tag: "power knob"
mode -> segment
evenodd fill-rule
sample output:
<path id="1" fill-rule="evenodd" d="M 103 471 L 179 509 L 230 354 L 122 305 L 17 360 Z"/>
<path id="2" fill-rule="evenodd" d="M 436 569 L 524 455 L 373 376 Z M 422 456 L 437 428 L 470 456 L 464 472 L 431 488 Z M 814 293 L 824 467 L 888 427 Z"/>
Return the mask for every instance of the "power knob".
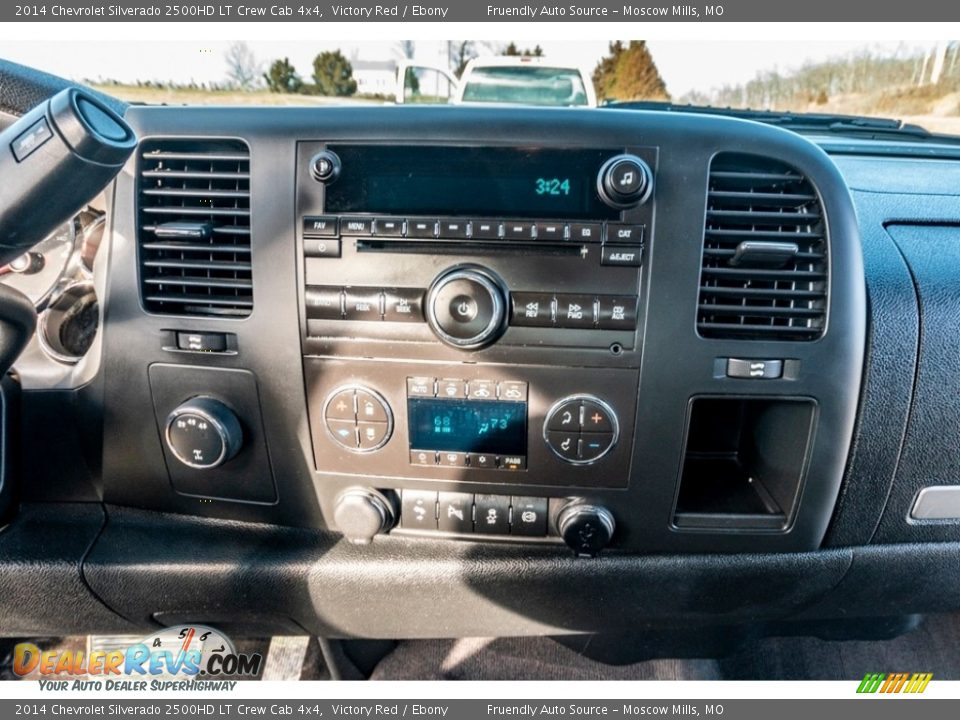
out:
<path id="1" fill-rule="evenodd" d="M 653 187 L 653 174 L 648 164 L 639 157 L 629 154 L 622 154 L 611 158 L 602 166 L 598 174 L 597 189 L 600 196 L 608 206 L 619 209 L 626 209 L 640 205 L 650 197 Z"/>
<path id="2" fill-rule="evenodd" d="M 611 513 L 604 507 L 581 500 L 573 500 L 562 508 L 557 517 L 557 530 L 567 545 L 579 556 L 593 557 L 609 544 L 613 536 L 615 528 L 615 521 Z"/>
<path id="3" fill-rule="evenodd" d="M 326 184 L 334 182 L 339 177 L 341 170 L 341 162 L 339 156 L 331 150 L 322 150 L 311 158 L 309 165 L 311 176 L 318 182 Z"/>
<path id="4" fill-rule="evenodd" d="M 334 520 L 337 527 L 352 544 L 369 544 L 376 535 L 386 532 L 394 526 L 397 518 L 396 503 L 384 493 L 369 488 L 349 488 L 341 493 L 337 498 L 334 509 Z"/>
<path id="5" fill-rule="evenodd" d="M 438 276 L 434 281 L 427 294 L 426 312 L 428 324 L 439 339 L 449 345 L 462 349 L 476 349 L 494 342 L 507 329 L 506 293 L 500 280 L 489 270 L 476 266 L 465 266 L 452 269 Z"/>
<path id="6" fill-rule="evenodd" d="M 243 444 L 243 434 L 242 427 L 235 413 L 222 402 L 211 397 L 197 396 L 183 403 L 171 412 L 167 419 L 165 437 L 169 450 L 181 463 L 195 469 L 210 469 L 220 466 L 236 456 Z"/>

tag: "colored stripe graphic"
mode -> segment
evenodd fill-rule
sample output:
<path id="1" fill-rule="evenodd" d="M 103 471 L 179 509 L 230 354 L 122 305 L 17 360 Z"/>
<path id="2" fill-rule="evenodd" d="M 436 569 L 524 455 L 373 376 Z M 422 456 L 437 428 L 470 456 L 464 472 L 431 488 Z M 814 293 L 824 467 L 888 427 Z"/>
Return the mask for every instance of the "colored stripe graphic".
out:
<path id="1" fill-rule="evenodd" d="M 871 694 L 875 693 L 888 694 L 904 693 L 915 694 L 923 693 L 933 677 L 932 673 L 867 673 L 862 680 L 856 691 L 861 694 Z"/>

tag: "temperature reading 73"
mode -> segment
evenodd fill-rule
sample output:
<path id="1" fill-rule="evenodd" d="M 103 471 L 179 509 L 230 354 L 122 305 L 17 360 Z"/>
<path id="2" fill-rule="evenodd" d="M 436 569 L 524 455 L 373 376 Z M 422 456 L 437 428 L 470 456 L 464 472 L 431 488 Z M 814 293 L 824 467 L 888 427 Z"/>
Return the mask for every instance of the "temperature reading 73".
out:
<path id="1" fill-rule="evenodd" d="M 571 187 L 570 178 L 536 178 L 536 193 L 539 195 L 569 195 Z"/>

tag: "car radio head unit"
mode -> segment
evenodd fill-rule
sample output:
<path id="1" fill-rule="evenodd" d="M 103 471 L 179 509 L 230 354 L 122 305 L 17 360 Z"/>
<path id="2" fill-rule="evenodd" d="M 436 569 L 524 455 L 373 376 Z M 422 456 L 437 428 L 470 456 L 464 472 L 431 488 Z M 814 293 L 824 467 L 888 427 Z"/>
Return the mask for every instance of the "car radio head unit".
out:
<path id="1" fill-rule="evenodd" d="M 364 212 L 423 215 L 548 217 L 560 219 L 616 219 L 620 213 L 602 200 L 597 188 L 597 177 L 604 164 L 618 150 L 571 148 L 332 145 L 327 148 L 342 163 L 338 178 L 326 187 L 326 212 L 338 214 Z"/>

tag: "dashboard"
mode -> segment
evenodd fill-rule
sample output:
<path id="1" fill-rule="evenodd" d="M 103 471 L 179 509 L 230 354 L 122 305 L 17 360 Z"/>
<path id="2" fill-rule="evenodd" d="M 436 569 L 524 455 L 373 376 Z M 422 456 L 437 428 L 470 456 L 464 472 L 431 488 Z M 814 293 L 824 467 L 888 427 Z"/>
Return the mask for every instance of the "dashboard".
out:
<path id="1" fill-rule="evenodd" d="M 97 329 L 72 385 L 43 384 L 34 355 L 21 360 L 24 455 L 35 459 L 20 490 L 21 518 L 43 524 L 52 501 L 67 504 L 86 543 L 77 595 L 97 607 L 100 627 L 120 628 L 191 621 L 341 636 L 382 637 L 606 632 L 656 621 L 723 624 L 917 612 L 952 606 L 951 548 L 960 537 L 952 515 L 953 454 L 938 422 L 960 423 L 950 395 L 950 339 L 920 323 L 951 323 L 956 230 L 955 162 L 840 154 L 785 130 L 733 119 L 653 112 L 458 108 L 128 108 L 126 118 L 140 138 L 138 149 L 105 195 L 104 243 L 86 279 L 99 297 Z M 44 430 L 66 413 L 71 428 L 48 442 Z M 918 588 L 911 572 L 929 570 Z"/>

